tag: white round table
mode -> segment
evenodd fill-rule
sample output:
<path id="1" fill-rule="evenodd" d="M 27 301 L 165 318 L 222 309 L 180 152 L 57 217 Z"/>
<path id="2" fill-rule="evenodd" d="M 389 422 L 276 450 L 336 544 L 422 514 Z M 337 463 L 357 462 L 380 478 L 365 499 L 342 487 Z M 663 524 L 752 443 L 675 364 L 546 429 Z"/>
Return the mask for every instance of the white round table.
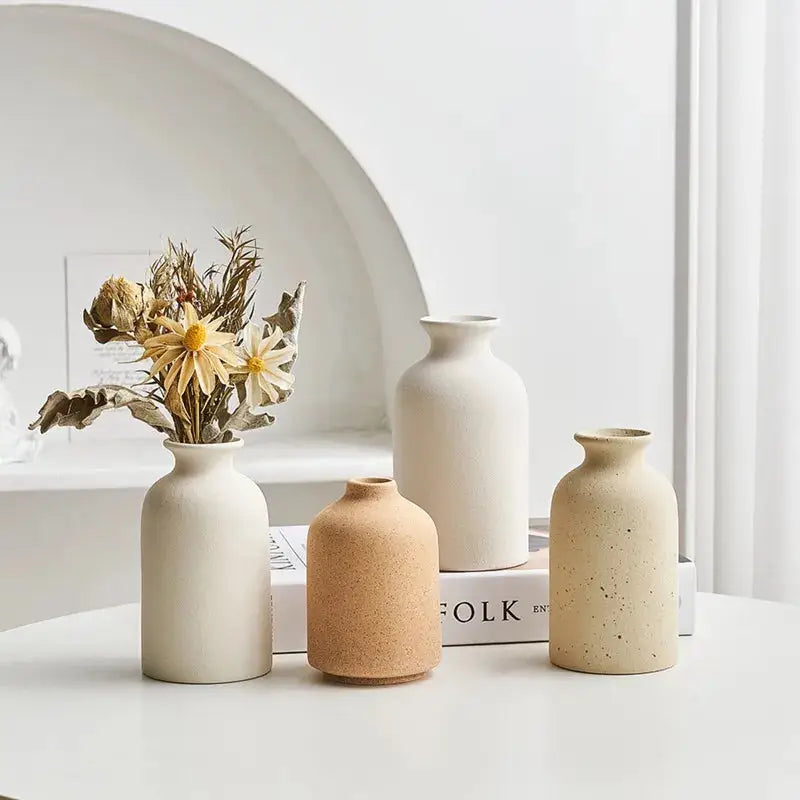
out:
<path id="1" fill-rule="evenodd" d="M 679 666 L 666 672 L 640 676 L 589 676 L 550 667 L 545 644 L 445 648 L 442 665 L 425 681 L 394 687 L 345 687 L 323 681 L 301 655 L 277 656 L 271 676 L 247 682 L 215 686 L 172 685 L 141 678 L 138 659 L 138 606 L 126 606 L 70 616 L 0 633 L 0 794 L 23 800 L 155 800 L 334 799 L 439 798 L 616 798 L 799 798 L 800 789 L 800 608 L 758 601 L 700 595 L 696 636 L 681 639 Z"/>

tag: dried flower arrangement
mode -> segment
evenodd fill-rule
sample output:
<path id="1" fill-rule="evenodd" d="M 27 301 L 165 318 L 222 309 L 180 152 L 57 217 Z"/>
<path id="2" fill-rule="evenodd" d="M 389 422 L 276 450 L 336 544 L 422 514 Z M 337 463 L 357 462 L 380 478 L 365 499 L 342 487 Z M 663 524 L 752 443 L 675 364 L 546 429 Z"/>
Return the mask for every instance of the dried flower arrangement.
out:
<path id="1" fill-rule="evenodd" d="M 259 324 L 252 323 L 255 289 L 262 269 L 259 248 L 245 227 L 226 235 L 217 232 L 218 240 L 228 252 L 227 263 L 198 272 L 194 265 L 194 253 L 185 246 L 169 243 L 166 252 L 153 263 L 145 283 L 135 283 L 123 277 L 111 277 L 104 283 L 83 319 L 98 343 L 125 342 L 144 350 L 138 360 L 153 362 L 142 383 L 134 387 L 115 385 L 92 386 L 73 392 L 57 391 L 50 395 L 30 428 L 45 432 L 55 426 L 87 427 L 105 410 L 126 407 L 133 416 L 178 442 L 200 444 L 227 442 L 234 438 L 234 433 L 270 425 L 275 420 L 264 408 L 284 401 L 291 395 L 294 379 L 291 371 L 297 356 L 297 339 L 302 312 L 305 283 L 299 285 L 293 295 L 284 293 L 277 312 Z"/>

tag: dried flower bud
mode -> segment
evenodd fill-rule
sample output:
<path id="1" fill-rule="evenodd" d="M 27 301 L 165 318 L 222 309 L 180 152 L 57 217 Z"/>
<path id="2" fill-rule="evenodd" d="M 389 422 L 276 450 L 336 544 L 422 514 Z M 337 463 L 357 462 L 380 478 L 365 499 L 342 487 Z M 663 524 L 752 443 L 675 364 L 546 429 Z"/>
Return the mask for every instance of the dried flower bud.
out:
<path id="1" fill-rule="evenodd" d="M 142 287 L 123 277 L 112 277 L 105 281 L 91 307 L 91 316 L 104 327 L 114 328 L 118 331 L 129 332 L 133 331 L 137 320 L 142 314 L 144 307 Z"/>

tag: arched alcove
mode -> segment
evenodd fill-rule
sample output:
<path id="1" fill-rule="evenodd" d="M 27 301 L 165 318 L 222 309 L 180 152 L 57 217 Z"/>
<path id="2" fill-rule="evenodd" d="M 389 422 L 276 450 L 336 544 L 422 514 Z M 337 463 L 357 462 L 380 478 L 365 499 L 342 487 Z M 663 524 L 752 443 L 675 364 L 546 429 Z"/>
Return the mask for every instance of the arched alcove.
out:
<path id="1" fill-rule="evenodd" d="M 309 281 L 296 395 L 280 412 L 280 436 L 351 429 L 378 430 L 387 426 L 388 404 L 397 374 L 418 354 L 420 339 L 415 320 L 427 311 L 415 269 L 396 224 L 372 183 L 336 136 L 313 113 L 271 79 L 227 51 L 175 29 L 119 13 L 64 6 L 0 6 L 0 97 L 6 116 L 0 136 L 0 233 L 3 243 L 0 313 L 10 317 L 23 334 L 24 360 L 14 386 L 21 412 L 30 416 L 46 394 L 67 379 L 63 270 L 64 258 L 77 253 L 124 253 L 158 249 L 167 235 L 196 243 L 201 261 L 215 257 L 210 227 L 251 223 L 264 248 L 265 272 L 258 306 L 264 311 L 301 278 Z"/>

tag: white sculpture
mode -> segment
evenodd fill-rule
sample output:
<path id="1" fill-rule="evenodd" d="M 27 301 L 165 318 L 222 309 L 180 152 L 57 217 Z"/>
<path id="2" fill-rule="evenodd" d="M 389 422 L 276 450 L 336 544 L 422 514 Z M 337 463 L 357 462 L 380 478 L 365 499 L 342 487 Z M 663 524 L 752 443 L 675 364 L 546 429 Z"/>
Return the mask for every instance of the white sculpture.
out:
<path id="1" fill-rule="evenodd" d="M 32 460 L 39 446 L 39 436 L 20 425 L 7 383 L 7 376 L 17 368 L 21 357 L 21 342 L 17 331 L 8 320 L 0 318 L 0 464 Z"/>

